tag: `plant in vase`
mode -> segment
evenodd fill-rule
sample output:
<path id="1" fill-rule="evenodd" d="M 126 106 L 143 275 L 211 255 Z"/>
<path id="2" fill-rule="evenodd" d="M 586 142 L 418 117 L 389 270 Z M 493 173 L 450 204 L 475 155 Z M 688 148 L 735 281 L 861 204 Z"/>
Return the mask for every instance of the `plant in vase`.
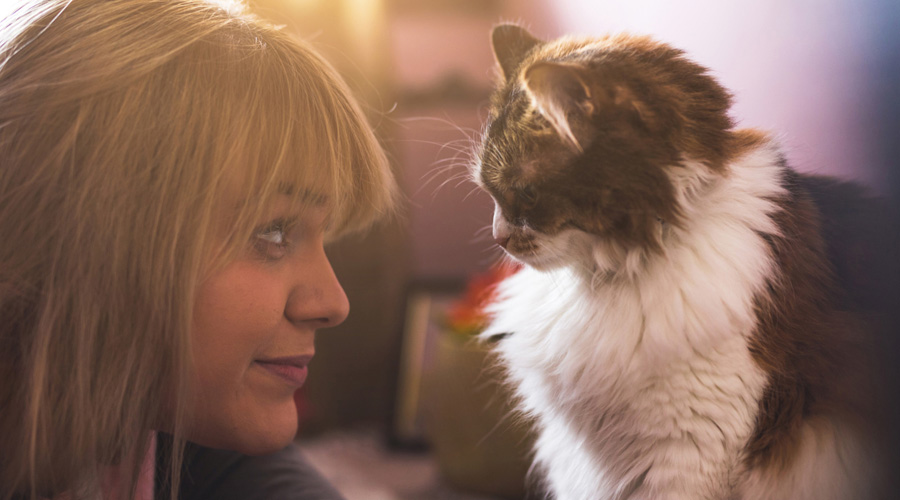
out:
<path id="1" fill-rule="evenodd" d="M 486 347 L 475 338 L 488 323 L 483 309 L 494 299 L 496 284 L 519 269 L 511 264 L 501 264 L 471 278 L 464 293 L 449 308 L 441 319 L 442 327 L 437 343 L 435 365 L 430 374 L 428 393 L 429 397 L 426 415 L 429 435 L 443 478 L 450 484 L 461 489 L 513 499 L 522 499 L 526 493 L 526 476 L 529 465 L 532 440 L 526 425 L 513 409 L 510 393 L 501 381 L 501 375 Z"/>

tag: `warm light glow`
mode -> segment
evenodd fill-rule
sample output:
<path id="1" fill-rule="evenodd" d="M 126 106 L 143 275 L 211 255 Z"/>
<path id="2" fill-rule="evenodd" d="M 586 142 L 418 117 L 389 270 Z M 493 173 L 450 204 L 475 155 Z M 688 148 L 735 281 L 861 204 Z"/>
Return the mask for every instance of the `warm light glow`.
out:
<path id="1" fill-rule="evenodd" d="M 378 63 L 380 42 L 379 32 L 384 26 L 384 13 L 383 0 L 344 0 L 344 17 L 349 40 L 353 40 L 360 58 L 360 63 L 363 67 L 371 68 Z"/>
<path id="2" fill-rule="evenodd" d="M 236 15 L 244 11 L 244 3 L 240 0 L 213 0 L 213 4 L 214 3 L 218 5 L 223 9 L 227 11 Z"/>
<path id="3" fill-rule="evenodd" d="M 292 6 L 298 10 L 310 10 L 315 9 L 319 7 L 323 0 L 290 0 L 288 1 L 294 5 Z"/>

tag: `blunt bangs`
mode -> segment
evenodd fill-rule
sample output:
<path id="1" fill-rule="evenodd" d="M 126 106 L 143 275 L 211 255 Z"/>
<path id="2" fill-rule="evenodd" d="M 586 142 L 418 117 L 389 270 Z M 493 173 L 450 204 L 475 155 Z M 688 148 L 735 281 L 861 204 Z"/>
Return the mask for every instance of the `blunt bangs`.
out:
<path id="1" fill-rule="evenodd" d="M 310 194 L 330 208 L 328 240 L 362 229 L 393 212 L 397 189 L 385 155 L 346 85 L 334 69 L 308 46 L 275 30 L 268 30 L 263 34 L 248 32 L 247 44 L 238 44 L 227 63 L 216 57 L 209 60 L 209 70 L 220 74 L 210 76 L 210 80 L 227 82 L 206 95 L 210 111 L 220 116 L 210 121 L 226 128 L 217 132 L 222 149 L 214 155 L 224 168 L 218 183 L 231 183 L 229 188 L 215 191 L 229 193 L 239 204 L 232 235 L 245 242 L 265 210 L 280 193 L 291 196 L 292 210 L 299 213 L 310 201 Z M 233 103 L 234 109 L 223 110 L 218 103 Z M 229 95 L 218 95 L 222 89 Z"/>

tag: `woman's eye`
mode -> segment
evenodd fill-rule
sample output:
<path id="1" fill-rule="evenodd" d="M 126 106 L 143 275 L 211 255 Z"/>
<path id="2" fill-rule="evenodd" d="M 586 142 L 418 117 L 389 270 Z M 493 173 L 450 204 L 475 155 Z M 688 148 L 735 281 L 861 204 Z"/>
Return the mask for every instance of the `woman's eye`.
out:
<path id="1" fill-rule="evenodd" d="M 277 221 L 269 225 L 256 231 L 254 238 L 254 245 L 259 255 L 267 260 L 272 260 L 281 258 L 286 254 L 290 243 L 286 235 L 288 229 L 287 224 L 283 221 Z"/>
<path id="2" fill-rule="evenodd" d="M 281 229 L 276 229 L 257 234 L 257 238 L 264 241 L 268 243 L 279 245 L 284 244 L 285 238 L 284 231 Z"/>

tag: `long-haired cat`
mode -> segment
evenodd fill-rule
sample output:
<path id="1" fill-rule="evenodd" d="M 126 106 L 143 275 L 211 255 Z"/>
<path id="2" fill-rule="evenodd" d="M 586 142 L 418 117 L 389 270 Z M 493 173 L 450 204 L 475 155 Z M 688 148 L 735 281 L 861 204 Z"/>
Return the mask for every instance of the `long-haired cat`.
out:
<path id="1" fill-rule="evenodd" d="M 534 419 L 538 435 L 534 461 L 556 499 L 696 500 L 701 499 L 786 500 L 872 499 L 878 465 L 867 428 L 874 411 L 863 327 L 840 307 L 841 297 L 823 238 L 820 213 L 810 192 L 853 189 L 825 179 L 803 176 L 788 167 L 776 141 L 763 132 L 735 129 L 729 116 L 730 96 L 705 70 L 676 49 L 644 37 L 566 38 L 544 43 L 516 25 L 500 25 L 491 36 L 502 74 L 472 177 L 494 199 L 493 237 L 524 269 L 501 284 L 486 336 L 499 338 L 496 348 L 519 397 L 522 411 Z"/>

